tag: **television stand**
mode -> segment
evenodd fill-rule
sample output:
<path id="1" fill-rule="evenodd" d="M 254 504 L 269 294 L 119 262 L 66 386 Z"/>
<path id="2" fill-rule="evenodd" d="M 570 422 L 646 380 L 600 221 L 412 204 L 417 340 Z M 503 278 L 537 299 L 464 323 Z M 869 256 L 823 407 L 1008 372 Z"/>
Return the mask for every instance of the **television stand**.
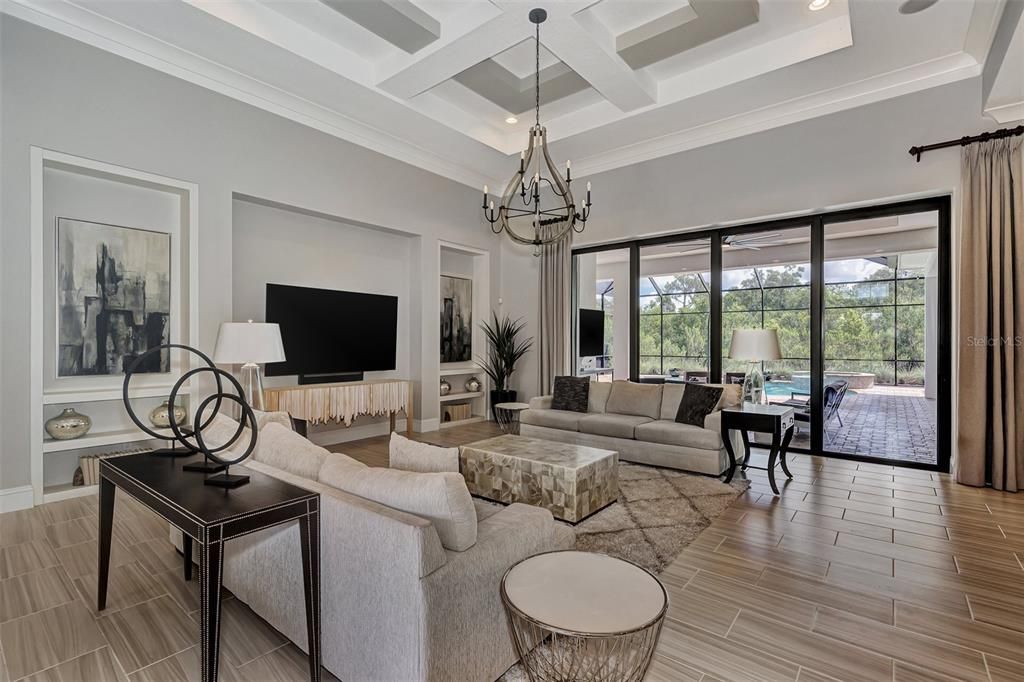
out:
<path id="1" fill-rule="evenodd" d="M 389 416 L 390 432 L 395 430 L 397 413 L 404 410 L 406 418 L 406 434 L 411 437 L 413 430 L 413 382 L 406 379 L 381 379 L 377 380 L 349 381 L 268 388 L 263 391 L 267 411 L 286 411 L 293 420 L 297 432 L 306 437 L 309 423 L 343 422 L 348 428 L 358 416 Z"/>
<path id="2" fill-rule="evenodd" d="M 364 380 L 364 372 L 347 372 L 349 373 L 327 374 L 303 375 L 298 375 L 298 384 L 303 385 L 334 383 L 360 382 Z"/>

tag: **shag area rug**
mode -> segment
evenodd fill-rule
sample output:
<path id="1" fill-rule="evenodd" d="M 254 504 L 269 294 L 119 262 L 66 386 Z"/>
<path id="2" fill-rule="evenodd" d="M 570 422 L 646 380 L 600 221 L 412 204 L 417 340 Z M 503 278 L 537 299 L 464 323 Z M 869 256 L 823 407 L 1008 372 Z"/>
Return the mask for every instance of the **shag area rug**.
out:
<path id="1" fill-rule="evenodd" d="M 659 574 L 749 486 L 749 481 L 735 479 L 729 485 L 713 477 L 623 462 L 619 466 L 619 500 L 573 527 L 576 533 L 576 549 L 603 553 L 628 560 Z M 527 675 L 517 662 L 498 682 L 527 682 Z"/>
<path id="2" fill-rule="evenodd" d="M 716 478 L 673 470 L 619 462 L 619 500 L 575 526 L 577 549 L 604 553 L 631 561 L 656 573 L 660 572 L 749 486 L 748 480 L 735 480 L 729 485 Z"/>

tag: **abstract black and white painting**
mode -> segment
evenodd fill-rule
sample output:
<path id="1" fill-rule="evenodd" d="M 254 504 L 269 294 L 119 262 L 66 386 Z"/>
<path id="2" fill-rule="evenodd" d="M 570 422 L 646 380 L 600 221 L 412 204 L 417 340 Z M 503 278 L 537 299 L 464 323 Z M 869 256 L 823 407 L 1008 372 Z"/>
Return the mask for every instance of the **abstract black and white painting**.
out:
<path id="1" fill-rule="evenodd" d="M 464 362 L 472 359 L 472 280 L 448 275 L 441 275 L 441 312 L 440 329 L 441 333 L 440 358 L 441 363 Z"/>
<path id="2" fill-rule="evenodd" d="M 167 233 L 64 218 L 57 218 L 57 377 L 68 377 L 122 374 L 134 359 L 151 348 L 170 341 L 171 281 L 171 236 Z M 148 360 L 136 371 L 151 373 L 170 372 L 169 354 L 165 351 Z"/>

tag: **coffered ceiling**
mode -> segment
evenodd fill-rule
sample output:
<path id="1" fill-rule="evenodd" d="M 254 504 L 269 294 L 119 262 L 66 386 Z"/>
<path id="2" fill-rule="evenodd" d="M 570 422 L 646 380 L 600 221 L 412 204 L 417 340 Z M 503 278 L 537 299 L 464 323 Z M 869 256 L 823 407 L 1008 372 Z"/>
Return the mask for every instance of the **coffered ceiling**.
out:
<path id="1" fill-rule="evenodd" d="M 980 74 L 1005 0 L 943 0 L 917 15 L 900 14 L 896 0 L 833 0 L 816 12 L 803 0 L 283 0 L 7 0 L 3 11 L 467 184 L 500 184 L 534 120 L 534 26 L 526 18 L 531 7 L 543 6 L 549 14 L 541 29 L 541 119 L 560 158 L 571 156 L 577 177 Z"/>

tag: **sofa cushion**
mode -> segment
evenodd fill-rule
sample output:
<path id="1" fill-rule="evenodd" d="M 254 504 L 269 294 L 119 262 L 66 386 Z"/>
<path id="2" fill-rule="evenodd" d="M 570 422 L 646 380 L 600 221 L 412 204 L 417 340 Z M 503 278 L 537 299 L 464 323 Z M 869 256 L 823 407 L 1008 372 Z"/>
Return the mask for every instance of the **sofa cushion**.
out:
<path id="1" fill-rule="evenodd" d="M 327 454 L 316 478 L 317 481 L 322 481 L 324 476 L 337 480 L 352 471 L 365 469 L 367 465 L 344 454 L 331 452 Z"/>
<path id="2" fill-rule="evenodd" d="M 649 417 L 609 413 L 584 416 L 579 422 L 579 432 L 612 437 L 634 439 L 634 430 L 636 426 L 652 421 Z"/>
<path id="3" fill-rule="evenodd" d="M 660 413 L 660 420 L 674 420 L 678 411 L 679 404 L 685 389 L 685 384 L 679 383 L 666 383 L 663 388 L 662 402 Z"/>
<path id="4" fill-rule="evenodd" d="M 462 475 L 453 472 L 433 473 L 422 473 L 372 467 L 356 470 L 348 468 L 325 468 L 321 473 L 321 482 L 344 491 L 420 517 L 431 522 L 445 548 L 455 551 L 467 550 L 477 542 L 477 512 Z"/>
<path id="5" fill-rule="evenodd" d="M 329 452 L 279 423 L 269 423 L 259 433 L 258 443 L 253 455 L 256 460 L 274 467 L 315 481 Z"/>
<path id="6" fill-rule="evenodd" d="M 722 396 L 723 392 L 722 388 L 693 383 L 686 386 L 675 418 L 676 422 L 702 427 L 706 416 L 714 411 Z"/>
<path id="7" fill-rule="evenodd" d="M 579 421 L 584 415 L 578 412 L 548 409 L 531 409 L 522 412 L 520 416 L 521 423 L 570 431 L 577 431 Z"/>
<path id="8" fill-rule="evenodd" d="M 638 425 L 635 429 L 635 438 L 640 441 L 713 450 L 719 449 L 722 445 L 721 437 L 718 432 L 687 424 L 678 423 L 672 420 L 660 420 Z"/>
<path id="9" fill-rule="evenodd" d="M 719 410 L 731 407 L 736 407 L 742 404 L 742 384 L 705 384 L 705 386 L 721 388 L 723 389 L 721 397 L 714 409 Z"/>
<path id="10" fill-rule="evenodd" d="M 590 380 L 588 377 L 556 376 L 554 380 L 552 398 L 552 409 L 563 410 L 585 413 L 588 408 L 588 401 Z"/>
<path id="11" fill-rule="evenodd" d="M 459 448 L 445 448 L 426 443 L 422 443 L 411 440 L 393 431 L 389 445 L 389 467 L 394 469 L 417 472 L 459 472 Z"/>
<path id="12" fill-rule="evenodd" d="M 662 395 L 662 385 L 652 384 L 642 384 L 626 381 L 614 381 L 605 408 L 605 412 L 624 415 L 643 416 L 656 420 L 660 415 L 660 411 Z"/>
<path id="13" fill-rule="evenodd" d="M 607 382 L 593 381 L 589 389 L 588 408 L 588 413 L 602 413 L 606 412 L 606 405 L 612 386 L 612 382 Z"/>

